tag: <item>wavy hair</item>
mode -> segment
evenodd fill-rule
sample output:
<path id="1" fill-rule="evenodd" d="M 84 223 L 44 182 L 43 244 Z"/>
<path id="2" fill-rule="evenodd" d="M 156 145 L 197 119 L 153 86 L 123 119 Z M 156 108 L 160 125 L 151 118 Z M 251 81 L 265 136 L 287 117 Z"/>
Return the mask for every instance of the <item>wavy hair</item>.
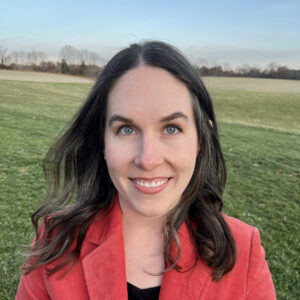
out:
<path id="1" fill-rule="evenodd" d="M 112 206 L 116 190 L 109 176 L 108 170 L 103 156 L 106 113 L 108 95 L 114 84 L 122 75 L 131 69 L 144 65 L 162 68 L 183 82 L 190 91 L 197 130 L 200 149 L 196 162 L 194 173 L 179 202 L 168 214 L 164 230 L 164 255 L 169 267 L 166 271 L 172 268 L 181 271 L 178 263 L 181 248 L 177 232 L 182 223 L 186 222 L 195 244 L 195 251 L 212 269 L 212 280 L 217 281 L 234 267 L 236 259 L 236 247 L 231 232 L 222 215 L 223 195 L 226 179 L 226 168 L 219 141 L 218 129 L 210 96 L 196 71 L 184 56 L 171 45 L 156 40 L 140 44 L 133 44 L 117 53 L 107 64 L 95 83 L 87 99 L 75 116 L 68 127 L 55 144 L 51 147 L 44 160 L 43 168 L 48 188 L 47 196 L 44 202 L 33 214 L 31 219 L 36 232 L 36 237 L 24 270 L 26 274 L 39 266 L 48 264 L 55 261 L 54 267 L 48 270 L 49 276 L 68 265 L 72 266 L 78 261 L 85 236 L 94 216 L 100 212 L 107 213 Z M 177 257 L 172 257 L 170 250 L 173 241 L 178 247 Z M 38 229 L 40 220 L 43 220 L 43 237 Z"/>

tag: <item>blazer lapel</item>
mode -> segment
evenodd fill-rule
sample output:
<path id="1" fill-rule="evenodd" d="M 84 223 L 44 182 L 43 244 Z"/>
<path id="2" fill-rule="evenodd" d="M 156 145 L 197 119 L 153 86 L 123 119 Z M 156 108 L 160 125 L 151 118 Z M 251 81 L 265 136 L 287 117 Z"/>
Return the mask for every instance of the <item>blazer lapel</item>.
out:
<path id="1" fill-rule="evenodd" d="M 109 214 L 101 220 L 93 224 L 90 231 L 87 235 L 86 241 L 98 245 L 96 248 L 88 254 L 82 259 L 82 263 L 84 275 L 90 299 L 93 300 L 114 300 L 127 299 L 127 289 L 125 263 L 125 261 L 122 220 L 121 213 L 117 197 L 116 197 L 114 206 Z"/>
<path id="2" fill-rule="evenodd" d="M 211 269 L 199 258 L 196 265 L 193 269 L 195 261 L 195 250 L 185 222 L 180 228 L 178 232 L 181 246 L 181 255 L 178 264 L 183 269 L 179 272 L 174 269 L 164 273 L 159 300 L 164 300 L 175 299 L 173 300 L 196 299 L 203 299 L 208 289 L 208 287 L 211 281 Z M 173 243 L 172 252 L 175 258 L 177 255 L 177 248 Z"/>

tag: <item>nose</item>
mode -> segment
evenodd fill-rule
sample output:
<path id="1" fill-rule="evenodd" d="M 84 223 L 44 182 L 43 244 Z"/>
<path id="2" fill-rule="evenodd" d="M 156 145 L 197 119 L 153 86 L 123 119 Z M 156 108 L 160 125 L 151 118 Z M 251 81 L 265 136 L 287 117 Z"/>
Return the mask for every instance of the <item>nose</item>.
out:
<path id="1" fill-rule="evenodd" d="M 137 152 L 134 159 L 134 163 L 140 168 L 147 171 L 153 170 L 156 167 L 163 163 L 164 158 L 163 157 L 163 148 L 160 143 L 158 139 L 153 136 L 150 135 L 141 137 L 139 144 L 137 148 Z"/>

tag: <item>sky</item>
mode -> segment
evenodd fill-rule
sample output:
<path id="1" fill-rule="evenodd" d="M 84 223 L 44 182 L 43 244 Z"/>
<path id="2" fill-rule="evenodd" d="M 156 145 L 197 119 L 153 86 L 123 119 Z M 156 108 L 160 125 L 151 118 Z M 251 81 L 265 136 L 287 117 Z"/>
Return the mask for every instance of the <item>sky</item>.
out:
<path id="1" fill-rule="evenodd" d="M 71 0 L 54 0 L 48 1 L 26 0 L 0 0 L 0 46 L 6 48 L 8 52 L 17 51 L 42 51 L 46 53 L 48 60 L 59 60 L 59 50 L 66 45 L 70 45 L 78 49 L 86 49 L 97 52 L 101 57 L 107 60 L 118 51 L 132 43 L 148 40 L 160 40 L 170 43 L 180 49 L 194 64 L 211 66 L 218 65 L 235 67 L 245 65 L 264 67 L 271 63 L 300 69 L 300 0 L 294 0 L 197 0 L 118 0 Z"/>

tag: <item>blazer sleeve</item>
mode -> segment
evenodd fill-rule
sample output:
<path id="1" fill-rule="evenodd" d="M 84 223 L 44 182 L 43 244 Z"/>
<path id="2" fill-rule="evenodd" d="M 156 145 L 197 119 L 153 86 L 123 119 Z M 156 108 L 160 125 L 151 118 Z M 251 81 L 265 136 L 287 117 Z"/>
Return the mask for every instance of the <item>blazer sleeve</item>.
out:
<path id="1" fill-rule="evenodd" d="M 249 266 L 247 280 L 246 300 L 272 300 L 276 299 L 275 291 L 271 275 L 267 263 L 265 259 L 265 253 L 263 248 L 261 245 L 259 232 L 257 228 L 254 228 L 253 231 L 251 243 L 251 250 L 249 260 Z"/>
<path id="2" fill-rule="evenodd" d="M 16 300 L 47 300 L 51 299 L 48 294 L 44 281 L 44 274 L 43 267 L 38 267 L 40 268 L 35 269 L 28 274 L 26 276 L 23 272 L 18 288 L 16 298 Z"/>
<path id="3" fill-rule="evenodd" d="M 16 296 L 16 300 L 46 300 L 51 299 L 48 294 L 45 282 L 46 282 L 45 278 L 46 278 L 44 267 L 41 266 L 31 271 L 27 276 L 23 273 L 21 277 Z M 44 228 L 44 221 L 40 224 L 39 232 L 41 239 L 43 238 L 45 229 Z M 35 237 L 32 242 L 32 247 L 35 241 Z"/>

